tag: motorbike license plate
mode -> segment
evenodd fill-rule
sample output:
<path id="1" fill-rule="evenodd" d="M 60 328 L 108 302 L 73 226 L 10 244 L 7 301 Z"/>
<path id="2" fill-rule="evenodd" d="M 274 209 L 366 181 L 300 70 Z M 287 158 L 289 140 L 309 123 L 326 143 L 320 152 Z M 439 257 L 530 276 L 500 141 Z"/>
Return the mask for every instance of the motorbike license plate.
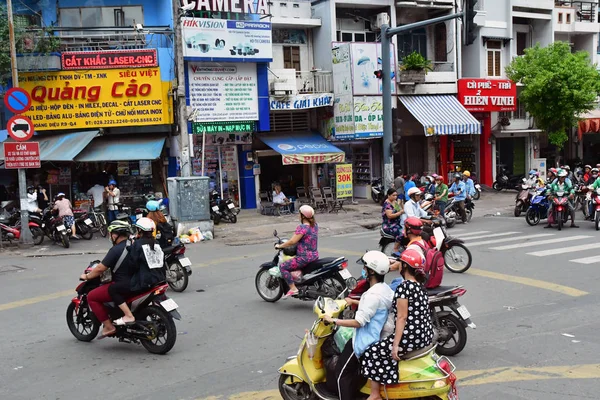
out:
<path id="1" fill-rule="evenodd" d="M 176 302 L 172 299 L 168 299 L 166 300 L 165 300 L 160 303 L 163 308 L 168 312 L 169 312 L 177 308 L 178 308 L 178 306 Z"/>
<path id="2" fill-rule="evenodd" d="M 184 267 L 191 266 L 192 264 L 188 257 L 184 257 L 179 259 L 180 264 Z"/>
<path id="3" fill-rule="evenodd" d="M 141 219 L 143 216 L 143 214 L 137 214 L 136 217 L 137 220 Z"/>
<path id="4" fill-rule="evenodd" d="M 88 218 L 84 220 L 85 224 L 89 226 L 93 225 L 93 223 L 91 219 Z"/>
<path id="5" fill-rule="evenodd" d="M 218 212 L 219 208 L 218 206 L 214 206 L 213 205 L 212 210 L 216 212 L 217 210 Z"/>
<path id="6" fill-rule="evenodd" d="M 61 232 L 66 230 L 66 227 L 63 225 L 58 225 L 57 228 L 58 231 Z"/>
<path id="7" fill-rule="evenodd" d="M 351 273 L 346 269 L 343 269 L 339 271 L 340 275 L 344 280 L 348 279 L 352 277 Z"/>
<path id="8" fill-rule="evenodd" d="M 467 319 L 471 317 L 471 315 L 470 313 L 465 306 L 460 306 L 457 310 L 461 317 L 466 320 Z"/>
<path id="9" fill-rule="evenodd" d="M 229 209 L 232 209 L 236 206 L 232 203 L 231 203 L 227 205 Z"/>

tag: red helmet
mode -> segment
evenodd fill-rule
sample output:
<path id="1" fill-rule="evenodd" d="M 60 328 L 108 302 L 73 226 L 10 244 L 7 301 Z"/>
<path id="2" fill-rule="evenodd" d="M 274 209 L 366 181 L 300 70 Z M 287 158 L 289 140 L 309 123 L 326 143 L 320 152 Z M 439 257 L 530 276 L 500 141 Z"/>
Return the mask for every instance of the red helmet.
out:
<path id="1" fill-rule="evenodd" d="M 400 260 L 416 270 L 423 268 L 424 264 L 423 258 L 421 254 L 416 250 L 412 249 L 408 249 L 404 251 L 403 250 Z"/>
<path id="2" fill-rule="evenodd" d="M 409 232 L 415 235 L 420 235 L 422 231 L 423 227 L 423 223 L 419 218 L 415 217 L 410 217 L 406 219 L 405 224 L 405 229 Z"/>

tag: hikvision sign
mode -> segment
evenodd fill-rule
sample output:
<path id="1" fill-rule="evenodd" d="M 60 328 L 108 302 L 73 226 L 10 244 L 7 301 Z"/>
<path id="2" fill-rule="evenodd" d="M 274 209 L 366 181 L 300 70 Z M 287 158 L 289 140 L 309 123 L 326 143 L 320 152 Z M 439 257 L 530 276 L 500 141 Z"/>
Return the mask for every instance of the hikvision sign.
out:
<path id="1" fill-rule="evenodd" d="M 252 14 L 262 14 L 266 15 L 269 14 L 269 8 L 267 0 L 180 0 L 180 3 L 183 8 L 195 11 L 229 12 L 245 13 Z"/>

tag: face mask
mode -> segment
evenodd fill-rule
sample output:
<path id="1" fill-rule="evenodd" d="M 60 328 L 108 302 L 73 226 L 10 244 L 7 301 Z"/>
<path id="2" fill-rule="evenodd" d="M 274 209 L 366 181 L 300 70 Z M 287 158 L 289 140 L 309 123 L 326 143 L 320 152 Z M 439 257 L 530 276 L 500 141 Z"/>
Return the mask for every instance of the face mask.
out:
<path id="1" fill-rule="evenodd" d="M 361 273 L 362 278 L 367 279 L 368 276 L 367 273 L 366 269 L 363 269 Z"/>

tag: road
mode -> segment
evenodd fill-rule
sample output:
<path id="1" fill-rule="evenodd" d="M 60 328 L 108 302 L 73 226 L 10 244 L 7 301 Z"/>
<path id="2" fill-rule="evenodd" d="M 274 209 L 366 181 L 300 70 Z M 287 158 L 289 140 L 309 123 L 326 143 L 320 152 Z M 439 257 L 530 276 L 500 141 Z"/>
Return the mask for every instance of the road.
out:
<path id="1" fill-rule="evenodd" d="M 254 278 L 258 265 L 272 257 L 273 251 L 269 244 L 230 247 L 218 241 L 188 246 L 188 254 L 194 263 L 194 274 L 187 292 L 170 294 L 179 304 L 183 320 L 177 323 L 179 334 L 174 349 L 165 356 L 150 355 L 141 346 L 119 343 L 112 339 L 82 343 L 72 337 L 65 323 L 65 312 L 79 275 L 94 256 L 75 256 L 32 258 L 3 257 L 0 261 L 0 355 L 0 398 L 15 400 L 46 399 L 82 399 L 93 393 L 106 399 L 202 399 L 206 398 L 277 399 L 277 370 L 289 355 L 294 355 L 304 332 L 313 322 L 312 305 L 292 299 L 271 304 L 262 301 L 254 289 Z M 459 225 L 449 233 L 465 238 L 474 258 L 474 266 L 465 274 L 445 273 L 444 284 L 463 284 L 469 291 L 460 301 L 469 308 L 478 329 L 469 331 L 466 349 L 453 359 L 459 370 L 459 386 L 462 399 L 585 399 L 598 397 L 600 339 L 598 339 L 600 259 L 599 235 L 590 223 L 580 222 L 581 229 L 551 230 L 528 226 L 523 218 L 475 217 L 468 226 Z M 320 238 L 320 255 L 345 255 L 352 261 L 377 245 L 378 232 L 366 232 Z M 358 277 L 360 267 L 351 261 L 350 270 Z"/>

